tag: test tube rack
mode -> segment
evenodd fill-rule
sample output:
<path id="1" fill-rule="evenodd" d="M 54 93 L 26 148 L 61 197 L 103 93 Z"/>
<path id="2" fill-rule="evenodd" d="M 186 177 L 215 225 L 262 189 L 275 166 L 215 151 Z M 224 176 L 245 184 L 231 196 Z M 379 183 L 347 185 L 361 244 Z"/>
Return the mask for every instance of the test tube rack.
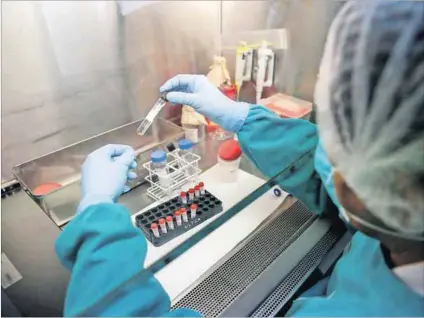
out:
<path id="1" fill-rule="evenodd" d="M 189 200 L 187 204 L 183 204 L 179 196 L 175 197 L 159 205 L 140 214 L 135 217 L 135 225 L 142 230 L 148 240 L 156 247 L 160 246 L 186 232 L 202 223 L 208 219 L 219 213 L 223 210 L 221 201 L 209 192 L 205 190 L 205 194 L 197 197 L 192 201 Z M 167 233 L 163 233 L 159 227 L 160 237 L 155 237 L 150 227 L 153 222 L 158 223 L 158 220 L 172 215 L 174 225 L 174 229 L 172 231 L 167 225 Z M 180 209 L 183 207 L 187 208 L 188 222 L 182 221 L 182 225 L 178 227 L 174 214 L 175 211 Z M 192 219 L 190 215 L 190 205 L 194 203 L 197 207 L 196 216 Z"/>
<path id="2" fill-rule="evenodd" d="M 188 153 L 183 157 L 178 156 L 176 151 L 167 153 L 167 160 L 166 167 L 169 174 L 167 175 L 169 186 L 165 186 L 159 181 L 159 177 L 155 171 L 151 160 L 142 165 L 148 171 L 148 175 L 144 178 L 150 183 L 150 187 L 147 190 L 147 194 L 152 198 L 156 200 L 163 200 L 176 194 L 184 185 L 196 182 L 198 176 L 201 171 L 198 166 L 198 163 L 201 157 L 194 153 Z"/>

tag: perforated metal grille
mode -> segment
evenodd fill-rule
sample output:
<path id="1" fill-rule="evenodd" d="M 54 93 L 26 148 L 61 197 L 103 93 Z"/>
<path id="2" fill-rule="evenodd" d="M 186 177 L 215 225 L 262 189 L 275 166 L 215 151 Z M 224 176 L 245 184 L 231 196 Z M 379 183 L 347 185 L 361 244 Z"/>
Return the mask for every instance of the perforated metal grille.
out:
<path id="1" fill-rule="evenodd" d="M 221 264 L 217 264 L 215 268 L 200 282 L 173 306 L 173 309 L 180 308 L 190 308 L 197 311 L 206 316 L 217 316 L 261 274 L 287 247 L 303 233 L 315 219 L 316 217 L 303 206 L 299 200 L 286 211 L 282 213 L 265 226 L 242 247 L 240 249 Z"/>
<path id="2" fill-rule="evenodd" d="M 312 269 L 317 266 L 322 258 L 327 252 L 337 241 L 337 236 L 331 231 L 326 233 L 314 247 L 302 260 L 296 267 L 280 284 L 274 291 L 255 311 L 251 316 L 258 317 L 266 317 L 275 316 L 282 307 L 289 300 L 293 293 L 302 282 L 305 276 Z"/>

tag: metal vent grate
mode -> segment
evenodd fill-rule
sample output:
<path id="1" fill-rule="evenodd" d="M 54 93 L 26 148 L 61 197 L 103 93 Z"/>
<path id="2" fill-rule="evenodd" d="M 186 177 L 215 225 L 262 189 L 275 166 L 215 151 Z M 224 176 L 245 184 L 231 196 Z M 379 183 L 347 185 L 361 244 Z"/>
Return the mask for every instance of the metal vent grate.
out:
<path id="1" fill-rule="evenodd" d="M 320 260 L 337 241 L 337 235 L 330 231 L 326 233 L 314 247 L 302 260 L 299 264 L 279 285 L 272 293 L 255 311 L 252 315 L 254 317 L 266 317 L 275 316 L 282 307 L 292 296 L 292 295 L 303 282 L 305 275 L 307 275 L 309 271 L 319 265 Z"/>
<path id="2" fill-rule="evenodd" d="M 205 316 L 217 316 L 241 294 L 285 249 L 303 233 L 316 218 L 300 201 L 297 201 L 287 210 L 282 213 L 265 226 L 242 247 L 221 264 L 217 264 L 215 268 L 211 272 L 172 307 L 172 309 L 183 308 L 190 308 L 199 312 Z"/>

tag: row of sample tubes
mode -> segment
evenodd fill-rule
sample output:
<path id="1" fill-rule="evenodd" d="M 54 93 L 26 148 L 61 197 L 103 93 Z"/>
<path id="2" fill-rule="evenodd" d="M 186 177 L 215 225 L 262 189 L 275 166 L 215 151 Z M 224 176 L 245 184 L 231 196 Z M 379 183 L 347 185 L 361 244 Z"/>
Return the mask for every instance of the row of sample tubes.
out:
<path id="1" fill-rule="evenodd" d="M 183 207 L 178 210 L 174 212 L 174 217 L 169 215 L 165 218 L 160 218 L 158 221 L 159 225 L 155 222 L 151 223 L 150 227 L 155 237 L 160 237 L 161 234 L 165 234 L 175 229 L 174 218 L 175 217 L 176 226 L 180 226 L 184 223 L 188 223 L 189 219 L 187 208 Z M 180 199 L 182 204 L 187 204 L 193 202 L 197 198 L 199 198 L 206 193 L 205 192 L 204 184 L 205 183 L 201 182 L 193 188 L 190 188 L 188 192 L 180 192 Z M 198 205 L 194 203 L 190 204 L 190 219 L 194 219 L 196 217 Z"/>

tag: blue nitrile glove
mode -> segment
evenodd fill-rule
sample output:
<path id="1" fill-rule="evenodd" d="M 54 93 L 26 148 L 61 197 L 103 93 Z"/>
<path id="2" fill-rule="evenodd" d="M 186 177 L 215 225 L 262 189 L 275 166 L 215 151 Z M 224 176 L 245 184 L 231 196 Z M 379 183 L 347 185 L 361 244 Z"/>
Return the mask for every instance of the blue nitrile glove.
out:
<path id="1" fill-rule="evenodd" d="M 77 213 L 81 212 L 90 205 L 101 203 L 110 203 L 115 202 L 122 193 L 128 191 L 129 187 L 126 184 L 128 180 L 135 179 L 137 175 L 129 169 L 136 169 L 135 155 L 134 151 L 130 146 L 110 144 L 102 147 L 88 155 L 82 167 L 81 188 L 82 186 L 82 200 L 78 206 Z"/>
<path id="2" fill-rule="evenodd" d="M 242 102 L 236 102 L 228 98 L 203 75 L 178 75 L 168 81 L 159 89 L 162 93 L 167 92 L 166 99 L 175 104 L 181 104 L 191 106 L 199 113 L 207 117 L 218 124 L 226 130 L 236 132 L 241 128 L 249 112 L 249 104 Z"/>

